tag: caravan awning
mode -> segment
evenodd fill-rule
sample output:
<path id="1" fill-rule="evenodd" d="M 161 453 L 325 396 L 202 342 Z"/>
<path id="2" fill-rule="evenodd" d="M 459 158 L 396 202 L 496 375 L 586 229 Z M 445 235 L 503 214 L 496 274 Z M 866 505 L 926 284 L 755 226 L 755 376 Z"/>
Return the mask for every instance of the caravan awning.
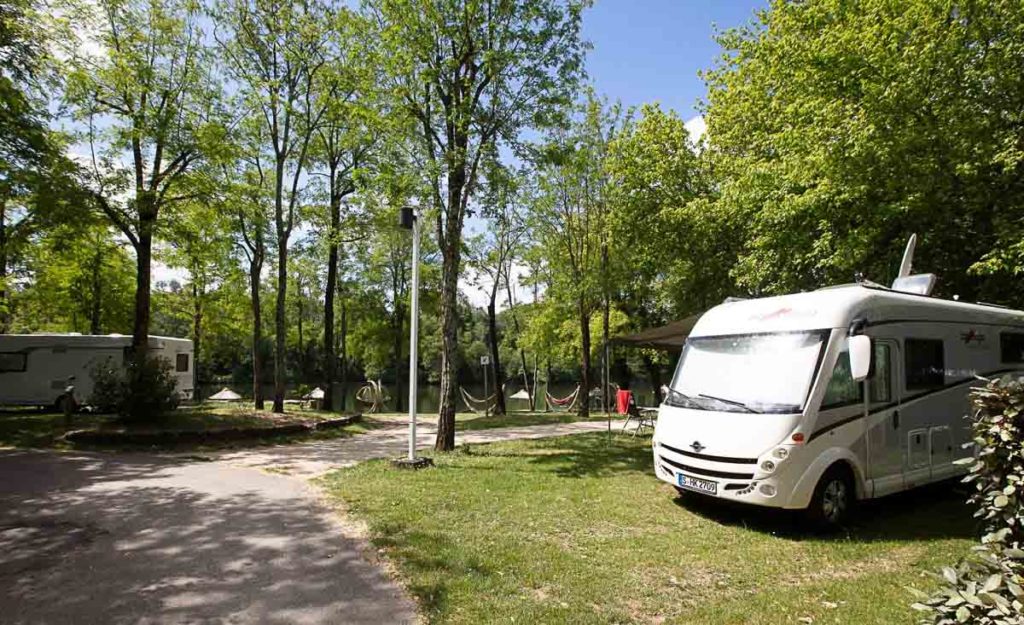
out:
<path id="1" fill-rule="evenodd" d="M 643 330 L 633 334 L 610 338 L 610 344 L 637 347 L 642 347 L 672 351 L 681 351 L 685 340 L 702 315 L 696 314 L 681 320 L 672 322 L 663 326 Z"/>

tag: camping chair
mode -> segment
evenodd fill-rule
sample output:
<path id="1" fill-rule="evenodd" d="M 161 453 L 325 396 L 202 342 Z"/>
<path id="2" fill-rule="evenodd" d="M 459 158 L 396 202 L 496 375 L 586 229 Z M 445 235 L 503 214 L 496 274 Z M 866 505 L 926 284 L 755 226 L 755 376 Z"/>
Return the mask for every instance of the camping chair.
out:
<path id="1" fill-rule="evenodd" d="M 625 431 L 631 421 L 636 420 L 636 427 L 633 432 L 634 437 L 645 428 L 653 428 L 655 424 L 654 416 L 656 415 L 656 411 L 648 408 L 640 408 L 637 406 L 631 390 L 621 389 L 617 391 L 616 400 L 616 406 L 618 414 L 627 416 L 626 420 L 621 430 Z"/>

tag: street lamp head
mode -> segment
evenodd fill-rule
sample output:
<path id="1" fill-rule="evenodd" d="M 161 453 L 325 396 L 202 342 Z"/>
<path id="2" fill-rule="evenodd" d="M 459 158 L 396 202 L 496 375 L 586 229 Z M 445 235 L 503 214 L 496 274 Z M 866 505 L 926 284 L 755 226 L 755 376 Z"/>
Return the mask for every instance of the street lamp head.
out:
<path id="1" fill-rule="evenodd" d="M 416 217 L 412 207 L 402 207 L 399 212 L 399 224 L 402 228 L 412 230 Z"/>

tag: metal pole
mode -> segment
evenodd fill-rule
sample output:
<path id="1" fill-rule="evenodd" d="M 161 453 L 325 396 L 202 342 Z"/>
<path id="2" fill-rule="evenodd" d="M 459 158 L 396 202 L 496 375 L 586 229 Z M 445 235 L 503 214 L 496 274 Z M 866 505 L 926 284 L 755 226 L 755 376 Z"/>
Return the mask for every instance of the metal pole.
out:
<path id="1" fill-rule="evenodd" d="M 419 294 L 419 268 L 420 260 L 419 247 L 420 229 L 418 217 L 414 216 L 413 221 L 412 280 L 409 363 L 409 426 L 408 459 L 413 462 L 416 458 L 416 420 L 417 416 L 418 346 Z"/>

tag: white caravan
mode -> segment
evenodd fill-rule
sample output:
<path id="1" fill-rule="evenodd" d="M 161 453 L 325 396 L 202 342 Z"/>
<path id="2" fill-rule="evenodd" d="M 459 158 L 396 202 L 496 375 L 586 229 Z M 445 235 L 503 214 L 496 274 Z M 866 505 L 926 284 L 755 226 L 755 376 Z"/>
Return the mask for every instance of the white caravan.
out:
<path id="1" fill-rule="evenodd" d="M 78 403 L 88 402 L 93 390 L 92 369 L 98 363 L 111 358 L 116 365 L 123 365 L 126 350 L 131 346 L 131 337 L 122 335 L 40 334 L 13 335 L 0 335 L 0 405 L 24 405 L 57 406 L 69 385 L 73 385 L 75 398 Z M 193 393 L 193 345 L 190 339 L 150 336 L 149 347 L 152 354 L 168 359 L 173 369 L 179 394 L 183 399 L 191 398 Z"/>
<path id="2" fill-rule="evenodd" d="M 974 454 L 970 433 L 968 391 L 983 377 L 1024 371 L 1024 312 L 929 297 L 934 275 L 909 276 L 907 261 L 892 289 L 868 282 L 779 297 L 725 302 L 704 314 L 687 339 L 667 398 L 661 406 L 652 444 L 656 476 L 680 489 L 744 503 L 806 511 L 815 521 L 839 524 L 856 499 L 874 498 L 958 475 L 964 469 L 953 461 Z"/>

